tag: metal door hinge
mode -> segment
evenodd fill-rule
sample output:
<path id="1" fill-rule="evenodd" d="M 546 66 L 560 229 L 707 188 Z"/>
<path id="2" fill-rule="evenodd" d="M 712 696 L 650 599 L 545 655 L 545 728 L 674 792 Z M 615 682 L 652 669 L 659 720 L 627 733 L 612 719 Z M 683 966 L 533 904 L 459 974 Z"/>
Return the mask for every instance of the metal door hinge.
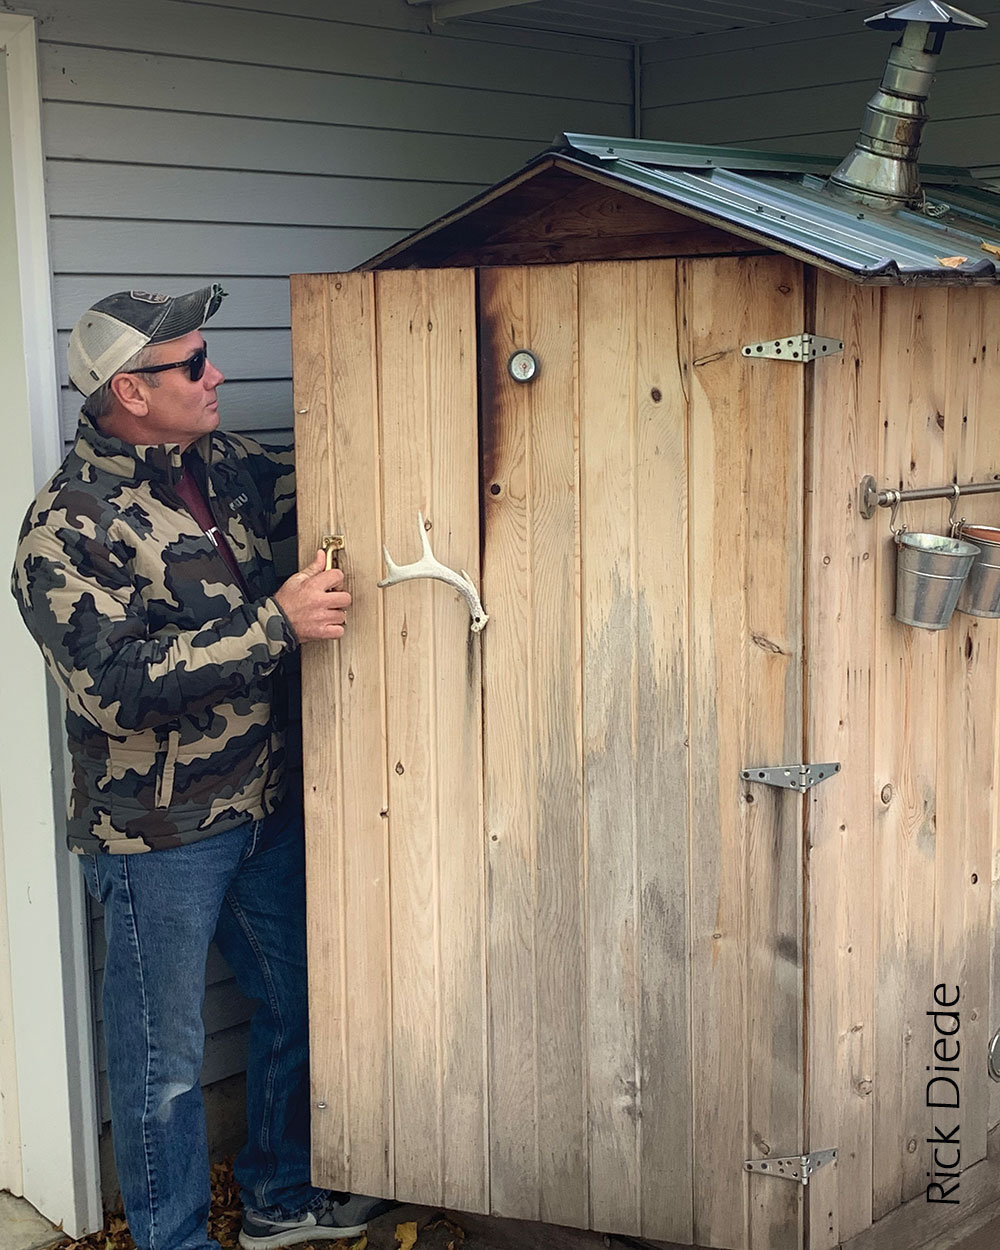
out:
<path id="1" fill-rule="evenodd" d="M 803 791 L 838 773 L 842 767 L 838 761 L 829 763 L 789 765 L 772 767 L 753 767 L 742 769 L 740 775 L 743 780 L 777 787 L 794 789 Z"/>
<path id="2" fill-rule="evenodd" d="M 833 1148 L 811 1152 L 803 1155 L 770 1159 L 746 1160 L 744 1166 L 746 1171 L 771 1175 L 800 1182 L 804 1186 L 808 1184 L 810 1176 L 827 1163 L 835 1162 L 837 1158 L 837 1150 Z"/>
<path id="3" fill-rule="evenodd" d="M 744 345 L 742 351 L 743 356 L 788 360 L 806 364 L 818 357 L 835 355 L 843 351 L 843 341 L 837 339 L 821 337 L 807 333 L 802 333 L 794 336 Z"/>

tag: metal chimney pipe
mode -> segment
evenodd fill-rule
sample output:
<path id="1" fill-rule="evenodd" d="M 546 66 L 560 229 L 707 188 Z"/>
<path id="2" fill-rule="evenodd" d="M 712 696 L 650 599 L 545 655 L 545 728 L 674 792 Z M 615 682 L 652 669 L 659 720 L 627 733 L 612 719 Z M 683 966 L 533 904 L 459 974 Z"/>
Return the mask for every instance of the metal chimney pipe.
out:
<path id="1" fill-rule="evenodd" d="M 918 163 L 921 134 L 927 115 L 925 104 L 945 35 L 952 30 L 984 28 L 988 23 L 939 0 L 918 0 L 867 18 L 865 24 L 878 30 L 903 30 L 900 38 L 891 49 L 880 87 L 868 103 L 856 146 L 831 176 L 825 188 L 832 194 L 878 210 L 891 211 L 904 207 L 918 207 L 922 200 Z"/>

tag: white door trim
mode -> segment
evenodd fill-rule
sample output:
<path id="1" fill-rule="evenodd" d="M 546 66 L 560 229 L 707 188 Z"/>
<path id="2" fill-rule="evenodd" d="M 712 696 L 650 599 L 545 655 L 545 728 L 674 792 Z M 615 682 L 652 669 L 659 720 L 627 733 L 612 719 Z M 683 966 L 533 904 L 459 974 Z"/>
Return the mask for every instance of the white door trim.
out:
<path id="1" fill-rule="evenodd" d="M 40 1212 L 75 1238 L 103 1225 L 97 1144 L 98 1122 L 86 905 L 80 872 L 65 847 L 62 818 L 63 792 L 58 702 L 38 652 L 21 623 L 9 593 L 0 593 L 0 648 L 4 657 L 3 704 L 0 720 L 0 793 L 11 961 L 11 983 L 23 1194 Z M 6 53 L 18 288 L 3 297 L 21 305 L 23 376 L 12 380 L 13 407 L 5 417 L 4 460 L 0 470 L 9 480 L 0 500 L 0 580 L 6 581 L 20 520 L 34 490 L 50 475 L 62 458 L 44 187 L 35 22 L 31 17 L 0 13 L 0 53 Z"/>

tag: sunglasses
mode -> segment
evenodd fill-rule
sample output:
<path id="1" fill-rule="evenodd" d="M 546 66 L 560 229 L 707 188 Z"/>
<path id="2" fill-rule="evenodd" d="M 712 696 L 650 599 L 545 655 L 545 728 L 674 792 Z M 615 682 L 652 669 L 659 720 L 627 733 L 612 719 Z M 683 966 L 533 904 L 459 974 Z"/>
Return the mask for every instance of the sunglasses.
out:
<path id="1" fill-rule="evenodd" d="M 198 382 L 202 377 L 206 367 L 208 349 L 207 342 L 188 359 L 181 361 L 162 364 L 129 371 L 131 373 L 156 373 L 179 368 L 188 368 L 191 382 Z"/>

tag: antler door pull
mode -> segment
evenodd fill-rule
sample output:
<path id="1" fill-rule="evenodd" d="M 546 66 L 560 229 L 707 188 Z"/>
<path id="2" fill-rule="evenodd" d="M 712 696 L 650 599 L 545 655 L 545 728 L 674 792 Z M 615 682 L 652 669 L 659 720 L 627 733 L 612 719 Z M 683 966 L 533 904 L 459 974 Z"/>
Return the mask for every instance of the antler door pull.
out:
<path id="1" fill-rule="evenodd" d="M 418 524 L 423 550 L 423 558 L 411 564 L 399 565 L 394 563 L 387 548 L 382 546 L 388 575 L 376 584 L 382 589 L 404 581 L 425 578 L 440 580 L 456 589 L 466 601 L 470 612 L 471 622 L 470 628 L 473 633 L 481 632 L 489 618 L 483 607 L 475 586 L 464 570 L 460 574 L 443 565 L 434 557 L 426 532 L 422 512 L 418 512 Z"/>

